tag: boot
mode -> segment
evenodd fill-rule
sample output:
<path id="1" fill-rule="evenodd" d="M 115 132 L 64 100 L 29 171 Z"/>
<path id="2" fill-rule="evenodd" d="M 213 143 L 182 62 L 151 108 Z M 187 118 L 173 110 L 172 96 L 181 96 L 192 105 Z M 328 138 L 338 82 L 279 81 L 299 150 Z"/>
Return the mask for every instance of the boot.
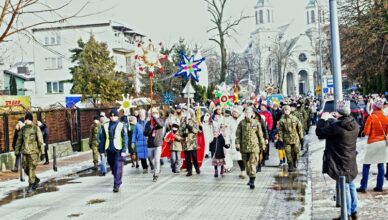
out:
<path id="1" fill-rule="evenodd" d="M 257 167 L 256 173 L 261 172 L 261 167 L 262 167 L 260 163 L 259 164 Z"/>
<path id="2" fill-rule="evenodd" d="M 295 170 L 298 166 L 298 160 L 294 160 L 293 163 Z"/>
<path id="3" fill-rule="evenodd" d="M 98 164 L 96 163 L 94 163 L 94 165 L 92 169 L 93 170 L 97 170 L 98 168 Z"/>
<path id="4" fill-rule="evenodd" d="M 245 179 L 246 175 L 245 171 L 241 171 L 240 175 L 239 176 L 240 179 Z"/>
<path id="5" fill-rule="evenodd" d="M 31 186 L 33 185 L 29 185 L 29 187 L 27 189 L 27 193 L 31 193 L 35 191 L 35 189 Z"/>
<path id="6" fill-rule="evenodd" d="M 33 190 L 36 190 L 38 188 L 40 180 L 39 178 L 35 177 L 35 183 L 31 185 L 33 186 L 31 186 Z"/>
<path id="7" fill-rule="evenodd" d="M 254 183 L 255 181 L 255 177 L 250 177 L 250 186 L 249 184 L 250 188 L 250 189 L 254 189 L 255 187 Z"/>
<path id="8" fill-rule="evenodd" d="M 294 166 L 292 162 L 289 162 L 288 165 L 288 172 L 293 172 L 294 170 Z"/>

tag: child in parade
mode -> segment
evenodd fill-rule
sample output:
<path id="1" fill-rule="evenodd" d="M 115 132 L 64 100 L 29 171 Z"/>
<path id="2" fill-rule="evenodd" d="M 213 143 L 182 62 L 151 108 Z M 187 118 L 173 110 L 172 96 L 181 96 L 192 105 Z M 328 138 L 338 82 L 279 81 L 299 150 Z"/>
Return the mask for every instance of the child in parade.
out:
<path id="1" fill-rule="evenodd" d="M 210 150 L 212 158 L 212 165 L 214 166 L 215 172 L 214 177 L 217 178 L 218 176 L 218 167 L 220 167 L 220 173 L 222 177 L 224 175 L 225 157 L 224 148 L 227 148 L 227 145 L 225 144 L 225 140 L 223 136 L 220 132 L 219 130 L 215 130 L 213 134 L 214 137 L 212 142 L 210 144 Z"/>
<path id="2" fill-rule="evenodd" d="M 279 140 L 279 135 L 280 134 L 276 133 L 274 139 L 275 137 L 275 147 L 278 151 L 279 160 L 280 160 L 279 166 L 284 165 L 286 161 L 285 162 L 286 155 L 284 146 L 282 142 L 282 141 Z"/>
<path id="3" fill-rule="evenodd" d="M 180 164 L 181 158 L 180 156 L 182 151 L 182 142 L 180 142 L 184 139 L 179 135 L 178 131 L 179 129 L 179 125 L 175 123 L 172 126 L 172 130 L 168 132 L 165 137 L 162 146 L 162 157 L 163 155 L 168 156 L 170 156 L 171 160 L 171 168 L 173 173 L 179 173 Z M 170 153 L 167 153 L 169 149 Z"/>

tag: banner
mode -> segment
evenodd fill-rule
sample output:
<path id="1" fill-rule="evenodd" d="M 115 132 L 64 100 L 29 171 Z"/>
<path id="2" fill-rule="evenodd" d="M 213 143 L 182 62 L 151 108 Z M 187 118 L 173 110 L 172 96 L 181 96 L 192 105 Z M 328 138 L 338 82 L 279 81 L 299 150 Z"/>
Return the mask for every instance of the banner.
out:
<path id="1" fill-rule="evenodd" d="M 28 96 L 0 96 L 0 111 L 15 111 L 13 112 L 29 110 L 31 109 L 31 104 L 30 97 Z"/>

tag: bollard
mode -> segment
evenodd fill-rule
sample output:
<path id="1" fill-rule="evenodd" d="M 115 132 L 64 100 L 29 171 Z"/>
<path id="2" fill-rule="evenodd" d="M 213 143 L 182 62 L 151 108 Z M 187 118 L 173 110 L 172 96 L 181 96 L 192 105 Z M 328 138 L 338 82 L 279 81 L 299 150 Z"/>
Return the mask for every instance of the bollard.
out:
<path id="1" fill-rule="evenodd" d="M 21 151 L 20 155 L 19 164 L 20 180 L 21 182 L 25 182 L 23 167 L 23 154 Z"/>
<path id="2" fill-rule="evenodd" d="M 57 147 L 53 146 L 53 169 L 56 173 L 57 171 L 57 167 L 56 152 L 56 148 Z"/>
<path id="3" fill-rule="evenodd" d="M 340 187 L 339 191 L 340 189 L 339 196 L 340 194 L 341 211 L 341 220 L 348 220 L 348 217 L 346 201 L 346 178 L 344 176 L 340 176 L 339 179 Z"/>

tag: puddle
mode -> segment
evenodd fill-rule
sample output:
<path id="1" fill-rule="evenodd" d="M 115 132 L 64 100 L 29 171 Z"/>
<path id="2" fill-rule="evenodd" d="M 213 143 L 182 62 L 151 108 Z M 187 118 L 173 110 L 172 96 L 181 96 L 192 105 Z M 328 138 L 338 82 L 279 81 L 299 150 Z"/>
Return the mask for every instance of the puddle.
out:
<path id="1" fill-rule="evenodd" d="M 87 205 L 90 205 L 102 203 L 106 201 L 107 200 L 101 199 L 94 199 L 89 201 L 88 200 Z"/>
<path id="2" fill-rule="evenodd" d="M 73 182 L 74 178 L 64 178 L 60 179 L 53 179 L 43 183 L 39 184 L 39 187 L 32 193 L 27 193 L 27 186 L 22 189 L 15 191 L 10 192 L 7 196 L 0 200 L 0 206 L 6 205 L 6 204 L 10 203 L 15 200 L 20 199 L 31 197 L 38 194 L 52 192 L 59 191 L 58 186 L 61 186 L 67 184 L 72 184 L 81 183 L 79 182 Z"/>
<path id="3" fill-rule="evenodd" d="M 84 213 L 78 213 L 74 214 L 71 214 L 66 217 L 70 218 L 79 217 Z"/>

